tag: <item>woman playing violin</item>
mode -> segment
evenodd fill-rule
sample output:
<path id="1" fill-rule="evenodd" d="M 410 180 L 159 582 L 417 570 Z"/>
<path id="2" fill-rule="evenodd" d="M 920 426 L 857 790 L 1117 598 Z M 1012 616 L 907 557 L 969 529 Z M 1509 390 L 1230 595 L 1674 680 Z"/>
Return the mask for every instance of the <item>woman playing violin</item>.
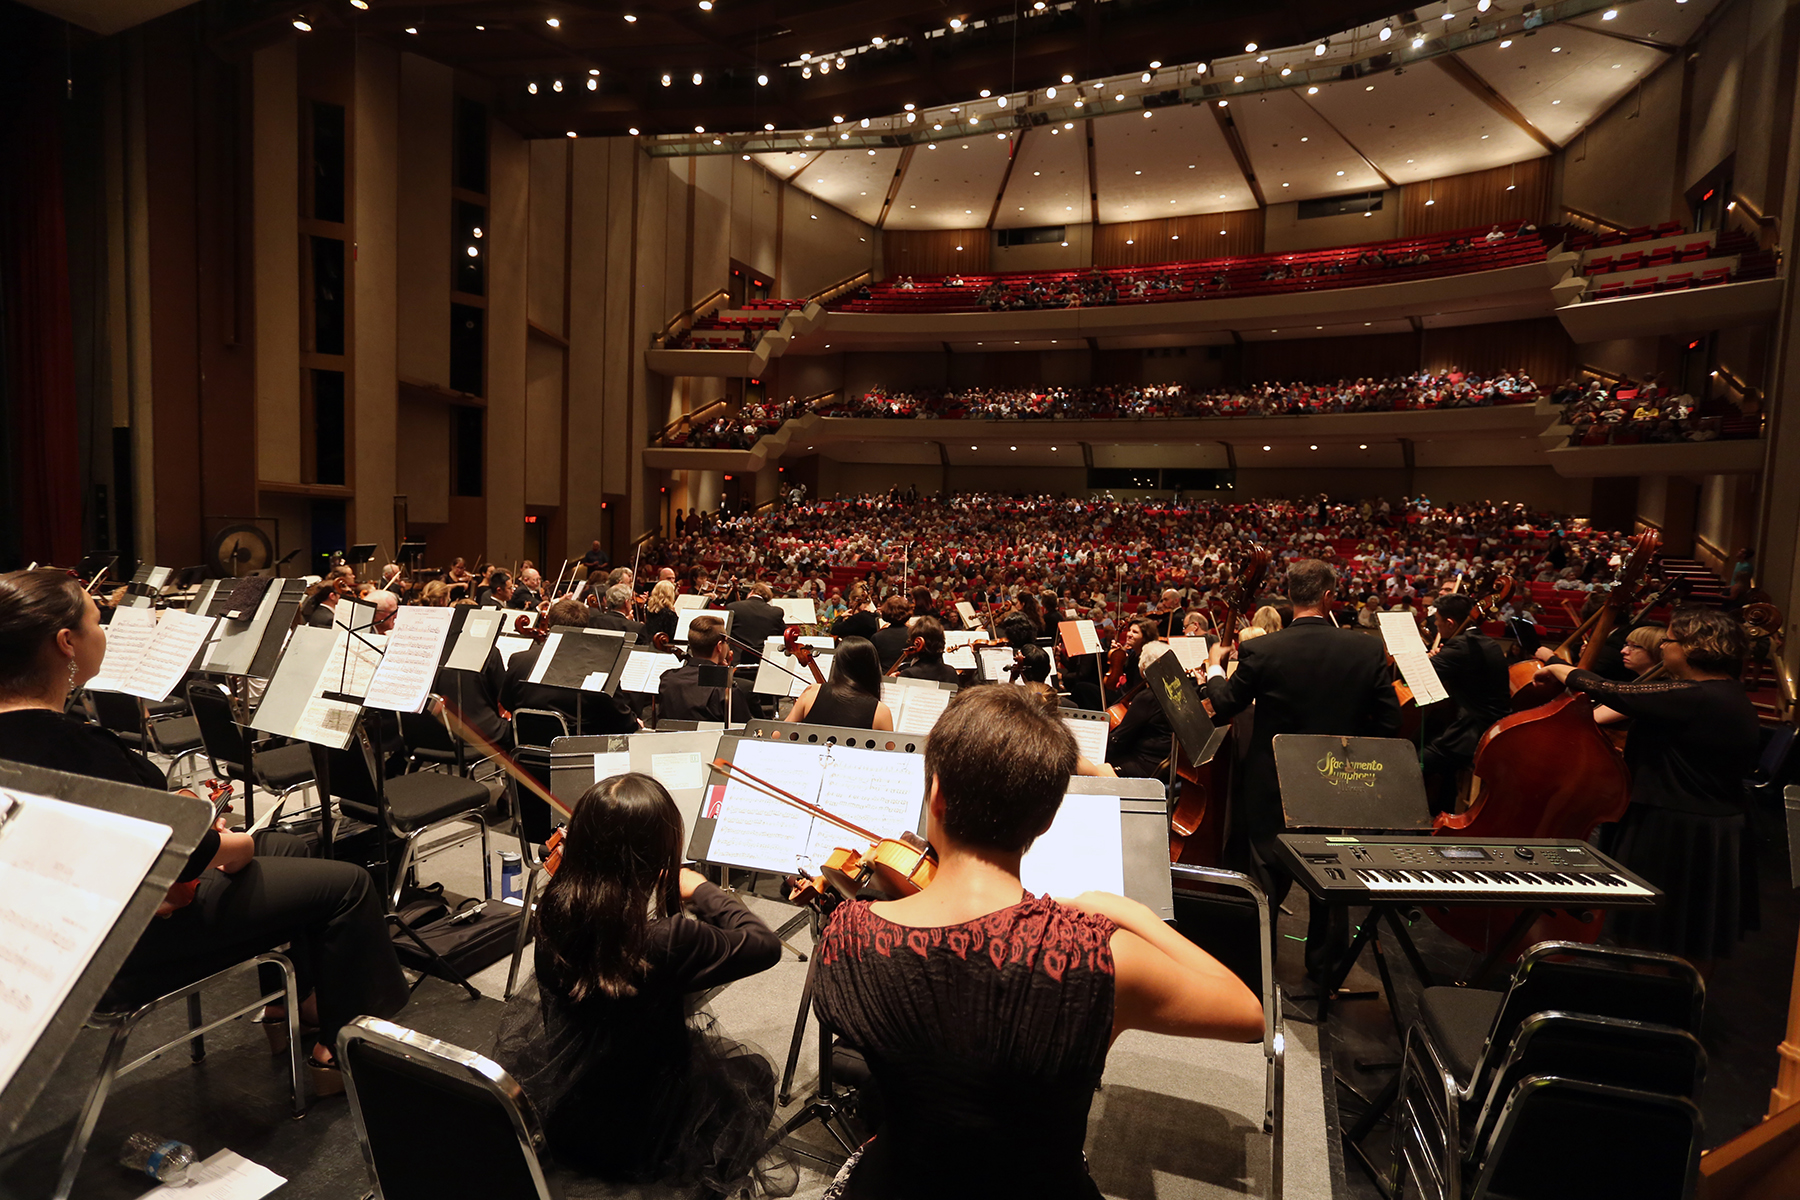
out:
<path id="1" fill-rule="evenodd" d="M 884 1099 L 885 1117 L 874 1138 L 845 1166 L 829 1194 L 846 1199 L 920 1194 L 915 1175 L 923 1163 L 962 1196 L 1100 1197 L 1082 1156 L 1088 1113 L 1111 1043 L 1127 1029 L 1243 1041 L 1262 1036 L 1262 1005 L 1234 975 L 1135 901 L 1093 892 L 1065 902 L 1026 894 L 1019 877 L 1021 856 L 1056 816 L 1079 755 L 1072 734 L 1021 688 L 968 688 L 953 699 L 927 742 L 928 835 L 939 856 L 935 880 L 921 892 L 896 901 L 839 905 L 819 945 L 815 1003 L 822 1020 L 865 1055 Z"/>
<path id="2" fill-rule="evenodd" d="M 872 643 L 860 637 L 847 637 L 838 643 L 832 659 L 830 678 L 825 684 L 811 684 L 797 700 L 786 719 L 791 722 L 806 722 L 844 727 L 891 731 L 894 727 L 892 713 L 880 699 L 882 678 L 879 657 Z"/>
<path id="3" fill-rule="evenodd" d="M 914 617 L 907 625 L 907 637 L 921 647 L 912 656 L 908 665 L 901 668 L 897 677 L 935 680 L 939 682 L 958 683 L 960 672 L 943 661 L 946 644 L 944 627 L 938 618 L 927 615 Z"/>

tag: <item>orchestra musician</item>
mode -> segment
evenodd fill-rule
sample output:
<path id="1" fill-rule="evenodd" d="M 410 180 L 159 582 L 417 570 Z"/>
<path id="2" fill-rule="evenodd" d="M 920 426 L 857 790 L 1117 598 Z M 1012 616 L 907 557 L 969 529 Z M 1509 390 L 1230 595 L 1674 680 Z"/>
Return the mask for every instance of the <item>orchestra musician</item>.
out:
<path id="1" fill-rule="evenodd" d="M 730 669 L 733 659 L 732 648 L 726 637 L 726 622 L 717 616 L 702 615 L 694 618 L 688 628 L 687 662 L 662 674 L 657 701 L 658 720 L 742 722 L 754 716 L 753 695 L 748 684 L 734 681 L 730 686 L 728 703 L 726 687 L 700 684 L 701 663 L 711 663 Z"/>
<path id="2" fill-rule="evenodd" d="M 1134 685 L 1137 690 L 1128 698 L 1124 717 L 1113 730 L 1108 741 L 1106 758 L 1120 776 L 1135 778 L 1154 778 L 1166 775 L 1166 763 L 1171 752 L 1173 729 L 1163 708 L 1151 688 Z M 1154 663 L 1163 655 L 1174 651 L 1167 642 L 1153 638 L 1138 649 L 1133 665 L 1140 671 Z M 1152 621 L 1145 618 L 1141 624 L 1154 627 Z"/>
<path id="3" fill-rule="evenodd" d="M 1060 696 L 1053 687 L 1042 681 L 1027 681 L 1023 685 L 1027 693 L 1039 702 L 1047 713 L 1057 717 L 1060 713 Z M 1104 762 L 1096 764 L 1078 753 L 1075 775 L 1094 777 L 1117 777 L 1118 773 L 1110 764 Z"/>
<path id="4" fill-rule="evenodd" d="M 606 588 L 601 608 L 590 615 L 589 627 L 633 633 L 641 645 L 648 641 L 645 623 L 632 619 L 633 594 L 628 584 L 616 584 Z"/>
<path id="5" fill-rule="evenodd" d="M 1272 741 L 1279 733 L 1392 736 L 1401 728 L 1399 706 L 1381 640 L 1335 626 L 1329 617 L 1337 588 L 1337 573 L 1325 562 L 1309 559 L 1294 562 L 1286 571 L 1286 591 L 1295 616 L 1286 629 L 1238 642 L 1236 670 L 1228 677 L 1223 666 L 1229 647 L 1222 641 L 1209 651 L 1206 690 L 1217 722 L 1228 721 L 1255 703 L 1254 719 L 1241 774 L 1237 825 L 1249 845 L 1233 848 L 1238 856 L 1245 853 L 1264 879 L 1272 906 L 1281 904 L 1293 880 L 1274 858 L 1273 842 L 1284 826 Z M 1317 979 L 1326 976 L 1348 944 L 1348 926 L 1343 910 L 1315 904 L 1311 909 L 1306 949 L 1307 970 Z"/>
<path id="6" fill-rule="evenodd" d="M 505 608 L 514 593 L 514 584 L 509 573 L 503 569 L 495 567 L 488 575 L 484 584 L 475 594 L 476 606 Z"/>
<path id="7" fill-rule="evenodd" d="M 830 677 L 825 684 L 810 684 L 795 703 L 786 720 L 792 722 L 807 722 L 834 726 L 890 731 L 894 728 L 892 713 L 881 699 L 882 672 L 878 654 L 872 643 L 860 637 L 848 637 L 837 643 L 832 659 Z"/>
<path id="8" fill-rule="evenodd" d="M 446 572 L 446 581 L 453 585 L 462 585 L 466 587 L 474 581 L 474 575 L 466 568 L 464 558 L 458 556 Z"/>
<path id="9" fill-rule="evenodd" d="M 675 608 L 677 596 L 675 584 L 671 579 L 661 579 L 652 587 L 645 605 L 645 613 L 643 620 L 645 636 L 653 640 L 657 633 L 673 639 L 678 623 L 678 616 Z"/>
<path id="10" fill-rule="evenodd" d="M 619 1183 L 657 1183 L 731 1196 L 754 1181 L 765 1193 L 786 1194 L 797 1180 L 767 1178 L 757 1165 L 775 1112 L 775 1069 L 764 1056 L 721 1035 L 706 1009 L 687 1010 L 694 995 L 767 970 L 779 962 L 781 943 L 774 932 L 734 896 L 681 865 L 685 840 L 682 817 L 662 784 L 641 773 L 600 779 L 576 803 L 559 864 L 533 916 L 535 973 L 507 1004 L 495 1052 L 542 1115 L 546 1139 L 559 1157 L 593 1176 Z"/>
<path id="11" fill-rule="evenodd" d="M 912 606 L 906 596 L 897 592 L 889 595 L 883 602 L 879 611 L 882 627 L 871 640 L 880 658 L 881 671 L 891 668 L 905 650 L 911 640 L 906 626 L 912 614 Z"/>
<path id="12" fill-rule="evenodd" d="M 1743 778 L 1756 765 L 1759 718 L 1740 681 L 1748 640 L 1736 618 L 1720 610 L 1683 607 L 1674 614 L 1658 648 L 1668 677 L 1650 682 L 1617 682 L 1552 659 L 1539 672 L 1633 722 L 1624 756 L 1631 775 L 1630 802 L 1610 852 L 1622 864 L 1665 892 L 1664 902 L 1653 910 L 1618 910 L 1610 920 L 1609 931 L 1627 945 L 1679 955 L 1707 972 L 1718 958 L 1729 956 L 1742 931 L 1756 927 L 1758 908 L 1754 870 L 1745 870 L 1751 846 L 1744 809 Z"/>
<path id="13" fill-rule="evenodd" d="M 520 709 L 542 709 L 558 711 L 565 714 L 572 732 L 579 734 L 618 734 L 634 732 L 640 728 L 640 722 L 625 703 L 615 695 L 597 691 L 580 691 L 530 682 L 546 643 L 541 641 L 512 655 L 506 666 L 500 692 L 500 703 L 505 710 L 515 712 Z M 546 627 L 568 626 L 582 629 L 588 626 L 589 611 L 584 604 L 566 597 L 551 604 L 545 617 Z"/>
<path id="14" fill-rule="evenodd" d="M 734 638 L 746 647 L 762 648 L 769 638 L 779 638 L 788 624 L 784 611 L 770 602 L 774 591 L 767 582 L 758 582 L 749 586 L 749 596 L 725 604 L 726 611 L 732 614 L 730 623 Z M 739 653 L 740 663 L 754 663 L 754 653 L 746 648 Z"/>
<path id="15" fill-rule="evenodd" d="M 1182 608 L 1180 592 L 1172 588 L 1164 590 L 1160 596 L 1158 611 L 1154 614 L 1160 636 L 1165 639 L 1178 635 L 1183 627 L 1187 612 Z"/>
<path id="16" fill-rule="evenodd" d="M 927 679 L 955 684 L 959 682 L 960 676 L 958 671 L 944 662 L 946 643 L 945 632 L 941 621 L 932 615 L 914 616 L 907 626 L 908 640 L 916 639 L 922 642 L 922 647 L 896 675 L 901 678 Z"/>
<path id="17" fill-rule="evenodd" d="M 1470 617 L 1475 603 L 1464 593 L 1440 596 L 1435 603 L 1436 634 L 1442 641 L 1431 657 L 1432 665 L 1456 709 L 1451 723 L 1422 749 L 1422 767 L 1433 812 L 1450 812 L 1455 807 L 1457 773 L 1471 764 L 1484 732 L 1512 710 L 1507 655 L 1499 643 L 1481 633 Z"/>
<path id="18" fill-rule="evenodd" d="M 410 996 L 388 933 L 379 889 L 363 867 L 348 862 L 312 859 L 301 839 L 279 831 L 233 832 L 222 818 L 205 834 L 120 972 L 139 1003 L 288 942 L 303 1001 L 300 1020 L 318 1032 L 310 1060 L 316 1096 L 344 1091 L 333 1052 L 338 1028 L 359 1014 L 393 1016 Z M 111 732 L 64 714 L 68 696 L 99 672 L 107 644 L 95 604 L 76 579 L 53 569 L 0 574 L 0 759 L 163 791 L 167 784 L 162 770 Z M 286 1015 L 273 1007 L 262 1014 L 271 1043 L 286 1050 Z M 262 967 L 264 992 L 280 988 L 280 970 Z"/>
<path id="19" fill-rule="evenodd" d="M 526 567 L 521 569 L 518 581 L 506 603 L 506 607 L 513 609 L 527 611 L 535 610 L 543 598 L 543 585 L 540 573 L 535 567 Z"/>
<path id="20" fill-rule="evenodd" d="M 333 565 L 302 601 L 297 614 L 299 622 L 312 627 L 330 629 L 333 624 L 336 605 L 341 597 L 354 596 L 356 583 L 354 569 L 346 564 L 338 563 Z"/>
<path id="21" fill-rule="evenodd" d="M 814 1005 L 822 1020 L 864 1053 L 883 1100 L 879 1129 L 840 1172 L 837 1194 L 846 1200 L 923 1194 L 1099 1198 L 1083 1157 L 1089 1112 L 1111 1043 L 1126 1029 L 1237 1041 L 1255 1040 L 1263 1031 L 1262 1004 L 1232 973 L 1135 901 L 1092 891 L 1064 901 L 1027 894 L 1020 881 L 1021 856 L 1054 819 L 1079 756 L 1072 734 L 1022 688 L 991 686 L 966 689 L 952 699 L 926 744 L 927 836 L 939 856 L 935 879 L 924 891 L 890 902 L 845 901 L 838 906 L 819 944 Z M 929 1193 L 916 1186 L 925 1163 L 936 1181 Z"/>
<path id="22" fill-rule="evenodd" d="M 856 636 L 872 640 L 879 629 L 879 622 L 869 585 L 865 581 L 857 580 L 850 587 L 845 598 L 846 613 L 831 623 L 830 630 L 831 635 L 838 638 Z"/>

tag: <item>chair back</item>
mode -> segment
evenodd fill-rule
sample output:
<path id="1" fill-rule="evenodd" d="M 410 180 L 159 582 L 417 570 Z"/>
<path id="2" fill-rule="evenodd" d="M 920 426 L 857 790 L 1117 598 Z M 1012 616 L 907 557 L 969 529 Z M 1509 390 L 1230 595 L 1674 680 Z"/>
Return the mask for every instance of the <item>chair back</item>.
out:
<path id="1" fill-rule="evenodd" d="M 1534 1076 L 1522 1080 L 1513 1090 L 1482 1157 L 1483 1166 L 1469 1194 L 1473 1200 L 1588 1200 L 1598 1196 L 1630 1197 L 1634 1200 L 1684 1200 L 1694 1194 L 1704 1133 L 1700 1111 L 1689 1099 L 1556 1077 Z"/>
<path id="2" fill-rule="evenodd" d="M 462 743 L 451 734 L 444 720 L 428 711 L 423 713 L 399 713 L 400 735 L 410 757 L 422 757 L 430 761 L 461 766 Z"/>
<path id="3" fill-rule="evenodd" d="M 561 712 L 550 709 L 521 708 L 513 712 L 513 729 L 515 746 L 540 748 L 547 752 L 556 738 L 569 736 L 570 730 L 567 717 Z"/>
<path id="4" fill-rule="evenodd" d="M 98 723 L 134 747 L 145 748 L 146 738 L 143 712 L 138 698 L 119 692 L 89 690 L 85 693 L 90 710 Z"/>
<path id="5" fill-rule="evenodd" d="M 342 809 L 359 820 L 386 828 L 390 825 L 372 761 L 376 746 L 369 741 L 367 727 L 360 720 L 346 749 L 325 748 L 323 752 L 327 767 L 330 794 L 339 799 Z"/>
<path id="6" fill-rule="evenodd" d="M 1683 959 L 1657 953 L 1563 942 L 1546 942 L 1533 946 L 1516 965 L 1511 985 L 1482 1052 L 1476 1078 L 1496 1065 L 1526 1019 L 1534 1013 L 1555 1011 L 1660 1025 L 1692 1032 L 1699 1030 L 1704 1000 L 1704 985 L 1695 969 Z"/>
<path id="7" fill-rule="evenodd" d="M 387 1021 L 364 1016 L 342 1027 L 337 1048 L 356 1130 L 377 1200 L 438 1200 L 446 1196 L 481 1196 L 551 1200 L 552 1194 L 539 1155 L 545 1141 L 535 1113 L 517 1082 L 501 1066 L 478 1054 Z"/>
<path id="8" fill-rule="evenodd" d="M 217 684 L 197 682 L 188 685 L 187 698 L 207 755 L 216 772 L 247 780 L 251 774 L 251 748 L 242 728 L 233 717 L 230 698 Z"/>
<path id="9" fill-rule="evenodd" d="M 1525 1079 L 1536 1076 L 1554 1076 L 1638 1091 L 1698 1100 L 1706 1066 L 1706 1054 L 1693 1033 L 1666 1026 L 1562 1012 L 1537 1012 L 1523 1021 L 1492 1081 L 1465 1145 L 1470 1153 L 1484 1145 L 1496 1129 L 1507 1100 Z"/>

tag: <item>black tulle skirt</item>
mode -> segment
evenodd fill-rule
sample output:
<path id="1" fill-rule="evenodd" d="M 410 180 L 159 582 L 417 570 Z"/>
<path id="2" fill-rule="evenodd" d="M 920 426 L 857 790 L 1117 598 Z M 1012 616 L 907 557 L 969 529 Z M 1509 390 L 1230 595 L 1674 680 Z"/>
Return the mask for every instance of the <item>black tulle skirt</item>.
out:
<path id="1" fill-rule="evenodd" d="M 1618 825 L 1609 854 L 1664 893 L 1662 904 L 1654 909 L 1615 910 L 1608 927 L 1613 937 L 1623 944 L 1670 953 L 1696 962 L 1728 957 L 1743 932 L 1759 927 L 1759 910 L 1752 844 L 1742 815 L 1706 816 L 1670 809 L 1633 804 Z"/>
<path id="2" fill-rule="evenodd" d="M 790 1195 L 799 1183 L 796 1169 L 773 1144 L 775 1072 L 770 1060 L 758 1048 L 726 1038 L 709 1012 L 702 1010 L 687 1017 L 685 1036 L 645 1061 L 642 1045 L 615 1046 L 609 1032 L 578 1020 L 564 1005 L 542 1003 L 535 978 L 528 979 L 507 1003 L 492 1056 L 514 1076 L 537 1111 L 554 1158 L 561 1164 L 611 1183 L 664 1185 L 695 1190 L 699 1195 Z"/>

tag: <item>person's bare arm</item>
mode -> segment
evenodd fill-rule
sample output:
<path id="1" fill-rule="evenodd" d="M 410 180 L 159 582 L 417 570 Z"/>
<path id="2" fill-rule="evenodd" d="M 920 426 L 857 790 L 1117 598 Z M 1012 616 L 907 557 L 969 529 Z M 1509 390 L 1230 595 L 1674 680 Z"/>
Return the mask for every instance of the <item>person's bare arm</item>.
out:
<path id="1" fill-rule="evenodd" d="M 1115 970 L 1114 1038 L 1129 1028 L 1181 1036 L 1248 1042 L 1262 1038 L 1265 1015 L 1259 998 L 1215 958 L 1176 932 L 1141 903 L 1109 893 L 1089 892 L 1065 903 L 1078 910 L 1107 916 L 1120 927 L 1111 940 Z"/>
<path id="2" fill-rule="evenodd" d="M 874 713 L 871 728 L 876 731 L 892 731 L 895 727 L 891 711 L 885 703 L 878 701 Z"/>
<path id="3" fill-rule="evenodd" d="M 791 708 L 786 720 L 790 722 L 803 722 L 818 694 L 820 685 L 815 683 L 807 687 Z"/>

